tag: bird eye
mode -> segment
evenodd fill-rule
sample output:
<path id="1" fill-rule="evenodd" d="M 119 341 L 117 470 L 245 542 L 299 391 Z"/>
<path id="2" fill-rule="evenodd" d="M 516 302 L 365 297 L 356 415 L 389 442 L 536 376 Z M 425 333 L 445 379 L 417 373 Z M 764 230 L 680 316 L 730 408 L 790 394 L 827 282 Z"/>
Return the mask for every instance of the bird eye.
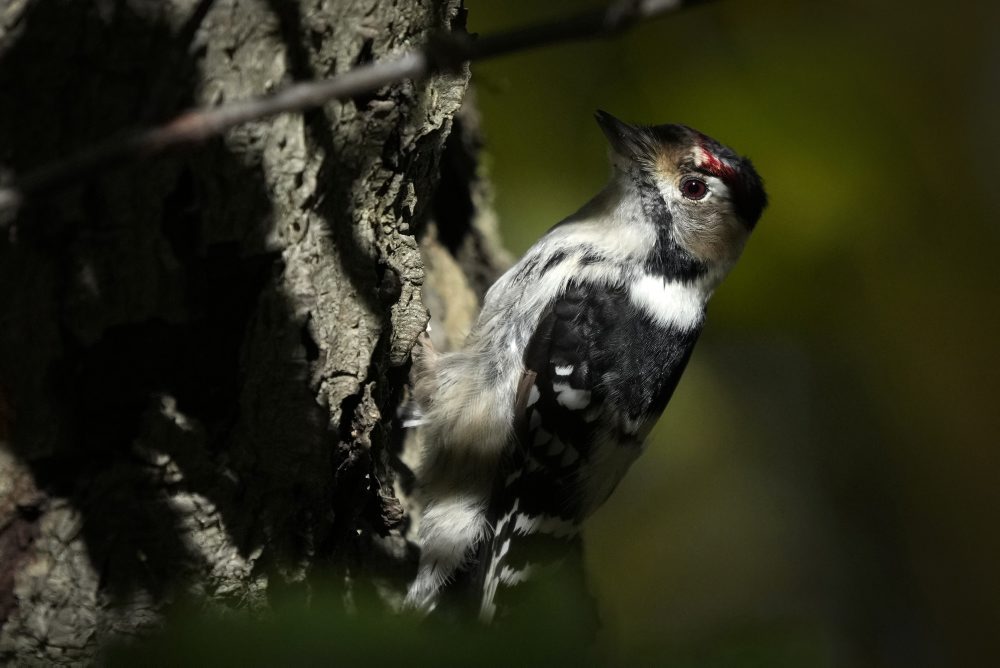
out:
<path id="1" fill-rule="evenodd" d="M 685 198 L 693 200 L 701 200 L 708 194 L 708 187 L 704 180 L 693 178 L 688 178 L 683 181 L 681 185 L 681 192 Z"/>

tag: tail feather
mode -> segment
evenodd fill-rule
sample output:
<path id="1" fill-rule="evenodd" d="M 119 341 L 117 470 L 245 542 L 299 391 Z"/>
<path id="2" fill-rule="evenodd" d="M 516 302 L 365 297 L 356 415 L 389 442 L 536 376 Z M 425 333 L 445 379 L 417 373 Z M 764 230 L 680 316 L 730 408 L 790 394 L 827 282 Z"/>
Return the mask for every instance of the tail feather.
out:
<path id="1" fill-rule="evenodd" d="M 526 486 L 535 484 L 523 468 L 519 468 L 518 472 L 506 478 L 494 496 L 490 514 L 494 529 L 479 551 L 480 593 L 479 618 L 486 624 L 508 611 L 521 606 L 537 583 L 547 580 L 564 569 L 566 563 L 582 553 L 579 523 L 555 514 L 545 514 L 526 494 Z"/>
<path id="2" fill-rule="evenodd" d="M 408 592 L 404 607 L 428 613 L 434 610 L 442 589 L 467 567 L 476 547 L 481 543 L 488 531 L 485 521 L 485 500 L 472 495 L 455 495 L 450 497 L 431 500 L 424 510 L 419 531 L 419 540 L 422 550 L 417 575 Z"/>

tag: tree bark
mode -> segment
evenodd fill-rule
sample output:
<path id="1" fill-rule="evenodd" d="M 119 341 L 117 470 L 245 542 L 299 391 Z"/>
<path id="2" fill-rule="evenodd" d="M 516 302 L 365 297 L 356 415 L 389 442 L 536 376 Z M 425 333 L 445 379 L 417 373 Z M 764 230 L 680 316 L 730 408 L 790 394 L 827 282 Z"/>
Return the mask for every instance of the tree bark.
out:
<path id="1" fill-rule="evenodd" d="M 413 550 L 404 537 L 409 476 L 394 415 L 404 389 L 410 347 L 434 310 L 436 344 L 445 349 L 473 317 L 479 297 L 503 263 L 478 165 L 475 115 L 463 106 L 467 71 L 389 87 L 376 95 L 247 125 L 189 152 L 94 178 L 83 186 L 30 203 L 0 235 L 0 663 L 79 663 L 89 661 L 107 639 L 140 633 L 159 624 L 171 606 L 186 602 L 210 609 L 266 609 L 276 596 L 306 600 L 322 577 L 349 587 L 400 592 L 412 567 Z M 164 120 L 185 108 L 247 97 L 294 80 L 323 77 L 418 45 L 431 30 L 464 30 L 460 0 L 390 3 L 377 0 L 13 0 L 0 7 L 0 177 L 9 178 L 125 128 Z"/>

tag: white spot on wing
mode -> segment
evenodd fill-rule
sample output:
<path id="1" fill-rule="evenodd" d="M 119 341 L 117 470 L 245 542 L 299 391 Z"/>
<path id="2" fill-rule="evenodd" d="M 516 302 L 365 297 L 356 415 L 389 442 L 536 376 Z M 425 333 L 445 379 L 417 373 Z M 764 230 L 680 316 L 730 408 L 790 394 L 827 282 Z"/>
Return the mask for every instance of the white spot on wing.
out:
<path id="1" fill-rule="evenodd" d="M 585 408 L 589 405 L 591 398 L 591 391 L 572 388 L 567 385 L 559 384 L 566 388 L 557 392 L 556 399 L 559 404 L 571 410 L 579 410 Z"/>
<path id="2" fill-rule="evenodd" d="M 524 568 L 517 570 L 505 565 L 500 569 L 499 580 L 502 584 L 509 585 L 517 585 L 530 579 L 534 570 L 533 566 L 529 562 Z"/>
<path id="3" fill-rule="evenodd" d="M 578 531 L 578 526 L 573 522 L 558 517 L 545 515 L 530 516 L 519 512 L 514 518 L 514 531 L 522 535 L 528 535 L 536 533 L 551 535 L 555 537 L 569 537 L 575 535 Z"/>
<path id="4" fill-rule="evenodd" d="M 691 329 L 699 324 L 703 318 L 704 306 L 708 296 L 703 288 L 698 283 L 677 281 L 669 281 L 661 277 L 650 275 L 644 275 L 631 284 L 630 297 L 633 303 L 648 314 L 659 324 L 666 327 L 670 326 L 685 330 Z"/>
<path id="5" fill-rule="evenodd" d="M 519 505 L 519 500 L 515 499 L 514 503 L 510 511 L 503 516 L 496 525 L 494 533 L 499 534 L 501 533 L 506 525 L 514 515 L 518 509 Z"/>
<path id="6" fill-rule="evenodd" d="M 539 516 L 531 516 L 524 514 L 517 514 L 514 518 L 514 531 L 523 535 L 534 533 L 537 526 L 541 519 Z"/>
<path id="7" fill-rule="evenodd" d="M 493 601 L 495 594 L 497 584 L 496 580 L 488 580 L 483 596 L 480 612 L 480 621 L 487 624 L 491 622 L 496 612 L 496 607 Z"/>
<path id="8" fill-rule="evenodd" d="M 510 538 L 507 538 L 501 545 L 496 555 L 496 559 L 499 560 L 503 558 L 509 551 L 511 542 Z"/>
<path id="9" fill-rule="evenodd" d="M 566 365 L 564 366 L 555 366 L 555 371 L 556 375 L 561 376 L 568 376 L 572 374 L 573 370 L 573 365 Z"/>

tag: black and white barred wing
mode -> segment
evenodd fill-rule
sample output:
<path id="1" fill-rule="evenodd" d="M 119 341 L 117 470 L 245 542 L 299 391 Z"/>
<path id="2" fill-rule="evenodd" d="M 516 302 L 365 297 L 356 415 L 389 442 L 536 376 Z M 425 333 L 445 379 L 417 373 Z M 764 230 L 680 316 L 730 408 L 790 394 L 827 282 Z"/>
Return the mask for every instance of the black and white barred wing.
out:
<path id="1" fill-rule="evenodd" d="M 701 328 L 663 326 L 635 299 L 630 286 L 571 285 L 543 316 L 527 346 L 524 358 L 525 370 L 516 396 L 514 418 L 521 461 L 511 469 L 508 480 L 521 480 L 528 511 L 580 522 L 605 500 L 629 464 L 638 456 L 646 437 L 672 395 Z"/>
<path id="2" fill-rule="evenodd" d="M 612 317 L 623 295 L 614 291 L 596 294 L 579 286 L 572 286 L 544 313 L 524 353 L 525 370 L 517 391 L 514 416 L 517 445 L 498 482 L 489 512 L 495 535 L 482 559 L 484 574 L 482 616 L 490 620 L 498 608 L 515 607 L 532 587 L 527 583 L 542 571 L 566 567 L 566 559 L 579 559 L 578 531 L 582 520 L 593 500 L 589 498 L 593 491 L 587 474 L 605 431 L 601 426 L 608 408 L 602 380 L 609 362 L 600 342 L 604 334 L 616 327 Z M 579 564 L 569 564 L 570 571 Z"/>
<path id="3" fill-rule="evenodd" d="M 614 327 L 612 311 L 620 296 L 614 292 L 595 294 L 580 286 L 571 286 L 543 316 L 525 351 L 525 368 L 515 402 L 515 429 L 522 461 L 520 471 L 511 471 L 511 478 L 521 477 L 519 486 L 525 491 L 524 512 L 571 521 L 579 520 L 583 507 L 585 490 L 581 485 L 581 471 L 590 459 L 596 439 L 603 430 L 602 419 L 606 410 L 607 388 L 600 382 L 608 363 L 608 351 L 602 349 L 604 338 Z"/>
<path id="4" fill-rule="evenodd" d="M 700 331 L 700 321 L 685 327 L 660 322 L 627 287 L 571 284 L 543 315 L 524 353 L 525 370 L 516 395 L 514 416 L 517 447 L 496 488 L 489 515 L 495 533 L 489 552 L 481 560 L 485 572 L 482 614 L 487 618 L 543 567 L 558 567 L 567 555 L 573 554 L 581 522 L 606 500 L 640 452 L 645 438 L 672 395 Z"/>

